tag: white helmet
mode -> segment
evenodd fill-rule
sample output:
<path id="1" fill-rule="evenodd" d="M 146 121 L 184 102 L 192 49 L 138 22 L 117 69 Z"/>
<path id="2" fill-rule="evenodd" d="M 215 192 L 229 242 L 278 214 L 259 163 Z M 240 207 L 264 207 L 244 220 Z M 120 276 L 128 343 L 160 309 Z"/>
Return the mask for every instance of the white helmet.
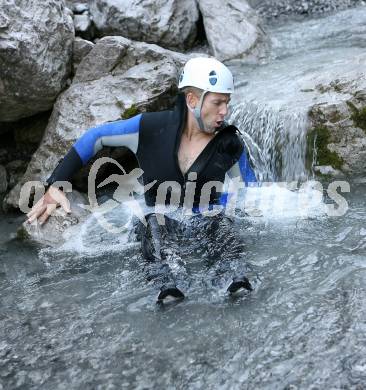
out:
<path id="1" fill-rule="evenodd" d="M 187 87 L 195 87 L 203 90 L 197 106 L 193 109 L 189 108 L 196 119 L 201 130 L 205 131 L 206 129 L 201 116 L 201 111 L 204 98 L 208 92 L 223 93 L 228 93 L 230 94 L 234 92 L 234 85 L 232 73 L 224 64 L 213 58 L 201 57 L 193 58 L 187 61 L 179 78 L 178 88 L 181 89 Z"/>
<path id="2" fill-rule="evenodd" d="M 234 93 L 234 85 L 232 73 L 226 66 L 214 58 L 198 57 L 197 58 L 193 58 L 187 61 L 180 76 L 178 88 L 181 89 L 190 86 L 201 89 L 206 92 L 227 93 Z"/>

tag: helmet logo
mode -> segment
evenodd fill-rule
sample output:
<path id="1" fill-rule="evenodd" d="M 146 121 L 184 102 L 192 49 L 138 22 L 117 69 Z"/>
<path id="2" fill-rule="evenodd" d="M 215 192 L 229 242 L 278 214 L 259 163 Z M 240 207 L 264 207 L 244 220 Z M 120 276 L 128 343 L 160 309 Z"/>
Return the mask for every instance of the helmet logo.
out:
<path id="1" fill-rule="evenodd" d="M 214 70 L 210 72 L 209 75 L 209 81 L 211 85 L 215 85 L 217 82 L 217 75 L 215 71 Z"/>

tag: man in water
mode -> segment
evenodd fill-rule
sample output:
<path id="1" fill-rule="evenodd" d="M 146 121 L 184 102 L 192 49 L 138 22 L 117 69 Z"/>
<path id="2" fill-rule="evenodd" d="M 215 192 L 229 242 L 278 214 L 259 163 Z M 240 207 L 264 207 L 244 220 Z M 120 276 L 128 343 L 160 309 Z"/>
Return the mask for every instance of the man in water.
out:
<path id="1" fill-rule="evenodd" d="M 226 199 L 218 185 L 213 187 L 212 183 L 223 183 L 227 173 L 232 177 L 240 176 L 245 183 L 255 182 L 256 178 L 250 164 L 241 138 L 236 127 L 228 125 L 224 120 L 227 114 L 230 97 L 234 90 L 233 76 L 225 65 L 213 58 L 193 58 L 186 63 L 179 79 L 178 87 L 182 93 L 178 95 L 175 110 L 140 114 L 129 119 L 104 124 L 90 129 L 75 143 L 47 181 L 49 187 L 44 195 L 28 214 L 29 223 L 37 219 L 43 224 L 59 204 L 68 212 L 70 211 L 67 199 L 63 192 L 51 185 L 57 181 L 70 181 L 74 173 L 84 165 L 104 146 L 125 146 L 135 153 L 143 174 L 144 185 L 155 182 L 144 194 L 147 206 L 155 207 L 157 202 L 165 204 L 169 200 L 178 198 L 180 207 L 189 206 L 195 214 L 199 214 L 201 199 L 205 197 L 208 208 L 224 204 Z M 161 240 L 167 231 L 167 227 L 161 227 L 155 214 L 149 214 L 147 218 L 147 226 L 140 229 L 143 253 L 150 262 L 149 276 L 163 284 L 158 299 L 161 300 L 170 295 L 182 299 L 184 295 L 178 288 L 172 273 L 161 252 Z M 219 233 L 223 234 L 220 226 L 230 223 L 222 213 L 218 216 L 204 218 L 203 229 L 210 232 L 213 242 Z M 228 288 L 228 292 L 234 292 L 240 288 L 251 290 L 251 286 L 244 274 L 236 275 Z M 159 190 L 166 182 L 178 184 L 166 188 L 164 199 L 160 199 Z M 187 194 L 192 192 L 192 182 L 194 184 L 192 197 Z M 198 227 L 197 234 L 203 230 Z M 189 197 L 192 202 L 186 202 Z"/>

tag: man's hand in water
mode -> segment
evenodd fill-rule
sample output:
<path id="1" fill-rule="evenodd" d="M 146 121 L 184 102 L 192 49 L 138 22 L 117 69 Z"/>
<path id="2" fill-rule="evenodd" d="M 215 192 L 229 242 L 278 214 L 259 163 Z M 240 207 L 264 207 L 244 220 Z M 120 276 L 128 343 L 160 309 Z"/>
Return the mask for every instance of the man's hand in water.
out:
<path id="1" fill-rule="evenodd" d="M 30 223 L 37 219 L 41 225 L 45 223 L 48 218 L 57 207 L 60 206 L 68 213 L 71 213 L 70 204 L 66 196 L 62 191 L 55 187 L 51 186 L 38 202 L 33 206 L 31 210 L 27 215 L 27 222 Z"/>

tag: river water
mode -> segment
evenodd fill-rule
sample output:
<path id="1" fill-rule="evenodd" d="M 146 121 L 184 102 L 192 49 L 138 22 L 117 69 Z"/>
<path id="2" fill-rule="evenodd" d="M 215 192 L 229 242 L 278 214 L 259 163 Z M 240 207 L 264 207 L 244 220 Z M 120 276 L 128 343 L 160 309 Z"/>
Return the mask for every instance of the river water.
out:
<path id="1" fill-rule="evenodd" d="M 145 281 L 138 244 L 127 229 L 119 234 L 107 233 L 92 218 L 59 249 L 41 248 L 16 240 L 16 229 L 23 220 L 22 216 L 1 217 L 0 231 L 0 389 L 132 389 L 217 389 L 364 389 L 366 381 L 366 179 L 350 182 L 350 192 L 340 192 L 346 202 L 340 216 L 329 215 L 336 201 L 312 187 L 297 191 L 276 186 L 249 189 L 242 196 L 253 196 L 254 202 L 245 204 L 246 217 L 238 221 L 237 228 L 245 243 L 245 258 L 251 267 L 250 275 L 255 291 L 228 298 L 226 292 L 228 279 L 216 284 L 207 280 L 204 260 L 197 251 L 187 253 L 188 284 L 185 290 L 188 299 L 178 303 L 156 306 L 157 287 Z M 281 77 L 283 89 L 292 90 L 286 83 L 295 78 L 288 71 L 291 63 L 298 63 L 297 71 L 303 75 L 311 70 L 298 59 L 298 39 L 310 46 L 307 56 L 312 58 L 313 73 L 318 80 L 331 76 L 317 61 L 338 50 L 345 53 L 344 61 L 361 54 L 366 23 L 366 7 L 319 19 L 270 28 L 277 46 L 290 48 L 281 59 L 275 48 L 272 62 L 257 69 L 262 77 L 246 79 L 250 67 L 242 65 L 243 81 L 237 104 L 265 107 L 273 113 L 280 107 L 288 107 L 291 96 L 275 92 L 274 84 Z M 259 168 L 263 178 L 298 179 L 307 175 L 298 160 L 294 162 L 296 169 L 287 168 L 286 161 L 279 167 L 265 163 L 264 155 L 272 156 L 262 139 L 273 139 L 263 131 L 257 141 Z M 293 88 L 293 114 L 300 118 L 295 126 L 298 136 L 302 132 L 300 101 L 309 97 L 297 94 Z M 113 215 L 116 220 L 128 219 L 127 210 L 120 210 Z M 302 149 L 293 150 L 288 144 L 286 153 L 302 158 Z M 315 28 L 327 32 L 316 39 Z M 245 114 L 236 108 L 236 115 L 244 120 Z M 249 129 L 246 136 L 255 137 Z M 324 191 L 329 183 L 323 183 Z"/>

